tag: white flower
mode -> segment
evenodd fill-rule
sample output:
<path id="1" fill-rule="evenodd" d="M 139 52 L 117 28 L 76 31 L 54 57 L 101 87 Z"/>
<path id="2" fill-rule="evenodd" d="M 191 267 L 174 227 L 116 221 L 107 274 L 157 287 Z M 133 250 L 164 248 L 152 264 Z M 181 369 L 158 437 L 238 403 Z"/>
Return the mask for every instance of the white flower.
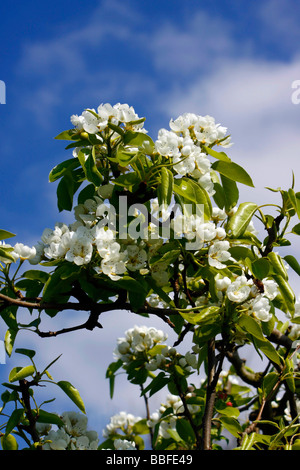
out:
<path id="1" fill-rule="evenodd" d="M 129 441 L 125 439 L 116 439 L 114 442 L 114 446 L 116 450 L 137 450 L 136 447 L 136 445 L 134 441 Z"/>
<path id="2" fill-rule="evenodd" d="M 30 264 L 35 265 L 41 262 L 42 258 L 43 260 L 45 246 L 42 242 L 38 242 L 34 247 L 36 252 L 35 256 L 32 257 L 28 260 Z"/>
<path id="3" fill-rule="evenodd" d="M 272 317 L 272 315 L 270 312 L 270 305 L 268 299 L 262 295 L 258 295 L 258 296 L 250 301 L 250 307 L 255 317 L 259 320 L 265 322 L 269 321 Z"/>
<path id="4" fill-rule="evenodd" d="M 36 251 L 35 247 L 30 247 L 21 243 L 16 243 L 12 252 L 10 253 L 16 260 L 20 258 L 22 260 L 29 260 L 35 257 L 36 255 Z"/>
<path id="5" fill-rule="evenodd" d="M 218 268 L 216 269 L 221 269 L 226 267 L 227 266 L 223 263 L 229 260 L 231 256 L 229 252 L 227 250 L 229 249 L 230 245 L 228 241 L 215 241 L 210 247 L 208 253 L 208 261 L 209 265 Z"/>
<path id="6" fill-rule="evenodd" d="M 82 113 L 83 121 L 83 128 L 87 133 L 91 134 L 95 134 L 99 132 L 99 121 L 98 119 L 93 113 L 88 110 L 87 110 Z M 90 110 L 94 112 L 96 111 L 94 110 Z"/>
<path id="7" fill-rule="evenodd" d="M 67 433 L 63 428 L 61 428 L 56 431 L 52 430 L 48 433 L 47 438 L 49 442 L 43 445 L 43 449 L 46 450 L 67 450 L 67 448 L 70 442 L 70 437 Z"/>
<path id="8" fill-rule="evenodd" d="M 88 420 L 87 416 L 80 413 L 78 412 L 73 411 L 69 412 L 66 412 L 62 413 L 61 418 L 64 423 L 65 429 L 68 434 L 74 436 L 79 436 L 83 434 L 87 429 L 87 426 Z"/>
<path id="9" fill-rule="evenodd" d="M 227 288 L 231 283 L 231 281 L 229 277 L 225 276 L 224 277 L 219 274 L 218 273 L 215 277 L 215 285 L 217 290 L 221 291 L 225 291 Z"/>
<path id="10" fill-rule="evenodd" d="M 67 243 L 68 249 L 65 256 L 65 259 L 70 262 L 73 262 L 77 265 L 82 265 L 87 264 L 91 261 L 93 250 L 92 239 L 92 235 L 90 230 L 87 227 L 81 226 L 74 232 L 70 232 L 69 234 Z"/>
<path id="11" fill-rule="evenodd" d="M 265 278 L 261 281 L 263 282 L 264 291 L 264 295 L 270 300 L 271 300 L 275 299 L 279 292 L 278 285 L 273 279 L 269 279 Z"/>
<path id="12" fill-rule="evenodd" d="M 129 413 L 129 414 L 123 411 L 121 411 L 121 412 L 115 415 L 110 418 L 110 423 L 106 425 L 106 426 L 102 433 L 104 438 L 105 436 L 106 438 L 110 437 L 110 435 L 114 434 L 119 430 L 126 432 L 126 431 L 130 431 L 130 427 L 131 427 L 137 422 L 141 420 L 141 417 L 136 417 L 133 415 Z"/>
<path id="13" fill-rule="evenodd" d="M 126 266 L 129 270 L 134 271 L 138 270 L 144 267 L 147 260 L 147 254 L 145 250 L 135 245 L 127 246 L 127 250 L 128 259 L 126 263 Z"/>
<path id="14" fill-rule="evenodd" d="M 178 149 L 180 140 L 175 133 L 172 132 L 165 129 L 160 129 L 158 133 L 158 138 L 155 143 L 155 147 L 156 151 L 162 155 L 167 156 L 178 156 L 180 155 L 179 148 Z"/>
<path id="15" fill-rule="evenodd" d="M 227 296 L 231 301 L 236 302 L 238 303 L 243 302 L 249 297 L 251 289 L 252 284 L 254 283 L 252 281 L 247 279 L 246 276 L 242 275 L 237 277 L 236 280 L 229 285 L 226 291 Z"/>
<path id="16" fill-rule="evenodd" d="M 224 210 L 217 207 L 213 207 L 212 212 L 212 220 L 217 223 L 218 222 L 225 220 L 227 216 L 226 212 Z"/>

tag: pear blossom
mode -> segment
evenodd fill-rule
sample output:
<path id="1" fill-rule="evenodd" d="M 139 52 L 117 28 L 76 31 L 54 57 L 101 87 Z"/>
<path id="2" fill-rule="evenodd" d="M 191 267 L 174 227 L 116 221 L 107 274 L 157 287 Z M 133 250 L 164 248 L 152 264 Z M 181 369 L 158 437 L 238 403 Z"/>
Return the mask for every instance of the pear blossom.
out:
<path id="1" fill-rule="evenodd" d="M 270 300 L 271 300 L 275 299 L 279 292 L 278 284 L 272 279 L 270 279 L 264 278 L 262 281 L 264 289 L 264 295 Z"/>
<path id="2" fill-rule="evenodd" d="M 236 277 L 236 280 L 231 283 L 227 288 L 226 293 L 228 298 L 232 301 L 238 303 L 244 302 L 249 296 L 251 291 L 251 288 L 253 284 L 253 280 L 249 280 L 243 275 Z"/>
<path id="3" fill-rule="evenodd" d="M 264 296 L 260 294 L 255 298 L 250 301 L 250 312 L 252 312 L 255 317 L 259 320 L 265 322 L 269 321 L 272 317 L 272 315 L 270 312 L 270 304 L 268 299 Z"/>
<path id="4" fill-rule="evenodd" d="M 136 447 L 136 445 L 134 441 L 130 441 L 125 439 L 116 439 L 114 442 L 114 448 L 117 450 L 137 450 Z"/>
<path id="5" fill-rule="evenodd" d="M 92 236 L 88 228 L 83 226 L 78 228 L 75 232 L 70 232 L 68 242 L 69 248 L 64 258 L 68 261 L 73 262 L 78 265 L 88 264 L 91 260 L 93 252 L 92 240 Z"/>
<path id="6" fill-rule="evenodd" d="M 30 259 L 35 257 L 36 255 L 36 251 L 35 247 L 30 247 L 21 243 L 16 243 L 13 248 L 13 250 L 10 254 L 17 260 L 17 259 L 26 260 L 30 260 Z"/>
<path id="7" fill-rule="evenodd" d="M 229 242 L 225 240 L 221 241 L 215 241 L 210 247 L 208 253 L 208 261 L 209 265 L 218 268 L 216 269 L 221 269 L 226 267 L 227 266 L 223 263 L 229 260 L 231 256 L 230 252 L 227 251 L 230 247 L 230 246 Z"/>

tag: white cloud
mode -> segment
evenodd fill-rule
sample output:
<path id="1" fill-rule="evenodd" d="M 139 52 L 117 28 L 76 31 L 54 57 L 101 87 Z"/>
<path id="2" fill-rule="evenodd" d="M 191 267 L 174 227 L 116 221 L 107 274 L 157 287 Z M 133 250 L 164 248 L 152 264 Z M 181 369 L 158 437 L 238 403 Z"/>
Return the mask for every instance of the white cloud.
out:
<path id="1" fill-rule="evenodd" d="M 300 106 L 294 105 L 291 100 L 292 92 L 291 84 L 297 77 L 300 64 L 300 59 L 287 63 L 236 59 L 225 62 L 207 77 L 198 77 L 184 87 L 175 89 L 171 92 L 164 104 L 168 115 L 174 117 L 184 112 L 194 112 L 200 114 L 211 114 L 223 125 L 228 127 L 228 132 L 232 135 L 232 139 L 235 144 L 228 152 L 234 161 L 245 166 L 248 171 L 253 174 L 258 189 L 268 186 L 274 187 L 287 186 L 291 183 L 292 169 L 296 175 L 300 170 L 298 148 L 299 150 L 300 138 L 298 130 L 300 117 Z"/>
<path id="2" fill-rule="evenodd" d="M 241 189 L 242 198 L 263 203 L 270 193 L 263 190 L 264 186 L 288 188 L 293 168 L 298 182 L 300 178 L 299 151 L 300 145 L 299 129 L 300 107 L 291 103 L 292 82 L 299 78 L 300 60 L 296 58 L 285 61 L 274 61 L 259 59 L 250 53 L 249 42 L 239 43 L 232 37 L 233 25 L 220 18 L 212 18 L 201 12 L 182 24 L 181 29 L 170 21 L 152 28 L 151 32 L 135 30 L 135 26 L 146 21 L 124 3 L 106 0 L 96 9 L 82 26 L 68 25 L 67 32 L 40 43 L 29 43 L 24 46 L 22 61 L 18 65 L 20 76 L 35 80 L 37 87 L 31 92 L 30 99 L 26 96 L 21 104 L 32 111 L 41 123 L 46 124 L 51 112 L 63 104 L 68 89 L 80 90 L 80 99 L 85 100 L 85 106 L 97 106 L 100 95 L 113 101 L 119 92 L 131 97 L 133 107 L 135 98 L 145 95 L 149 101 L 149 121 L 153 110 L 166 118 L 166 127 L 170 118 L 187 111 L 213 115 L 222 125 L 227 126 L 235 145 L 227 152 L 232 159 L 245 167 L 253 177 L 257 190 Z M 30 344 L 36 345 L 40 359 L 48 360 L 62 353 L 62 359 L 55 364 L 56 380 L 70 380 L 81 392 L 95 418 L 123 410 L 135 413 L 137 402 L 142 409 L 143 403 L 137 396 L 132 385 L 123 382 L 115 402 L 109 401 L 108 384 L 104 377 L 106 367 L 112 358 L 112 351 L 116 338 L 134 323 L 143 324 L 145 320 L 123 312 L 117 312 L 103 319 L 104 329 L 88 333 L 80 332 L 43 341 L 29 339 Z M 126 55 L 126 44 L 135 44 L 136 50 L 144 50 L 150 63 L 147 71 L 140 70 L 138 62 L 124 69 L 116 63 L 122 56 L 122 49 L 118 52 L 113 75 L 111 70 L 103 69 L 99 60 L 92 68 L 95 51 L 103 45 L 108 38 L 123 47 Z M 170 84 L 161 92 L 160 85 L 162 79 Z M 295 31 L 289 15 L 284 22 Z M 53 329 L 56 319 L 48 321 L 49 329 Z M 151 318 L 151 324 L 165 326 Z M 22 341 L 21 347 L 26 347 Z"/>

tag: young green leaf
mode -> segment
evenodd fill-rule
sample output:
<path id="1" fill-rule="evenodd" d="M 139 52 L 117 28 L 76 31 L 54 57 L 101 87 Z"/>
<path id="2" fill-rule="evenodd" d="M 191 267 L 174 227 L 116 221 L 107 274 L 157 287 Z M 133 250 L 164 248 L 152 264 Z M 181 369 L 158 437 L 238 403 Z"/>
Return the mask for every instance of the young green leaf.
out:
<path id="1" fill-rule="evenodd" d="M 9 375 L 9 382 L 13 382 L 21 380 L 29 376 L 33 376 L 35 372 L 35 369 L 33 365 L 29 365 L 31 366 L 19 367 L 14 367 L 11 371 Z"/>
<path id="2" fill-rule="evenodd" d="M 209 147 L 205 146 L 201 147 L 204 149 L 206 153 L 210 155 L 219 160 L 221 160 L 227 162 L 231 162 L 231 159 L 223 152 L 218 152 Z"/>
<path id="3" fill-rule="evenodd" d="M 80 165 L 80 164 L 78 160 L 73 158 L 64 161 L 55 166 L 51 171 L 49 175 L 49 182 L 53 182 L 60 178 L 68 171 L 72 170 L 76 168 Z"/>
<path id="4" fill-rule="evenodd" d="M 211 168 L 216 171 L 230 179 L 239 183 L 252 187 L 254 187 L 253 181 L 249 175 L 242 167 L 235 163 L 230 161 L 231 162 L 219 160 L 212 164 Z"/>
<path id="5" fill-rule="evenodd" d="M 159 206 L 165 205 L 168 206 L 170 205 L 173 193 L 173 187 L 174 185 L 173 176 L 172 172 L 168 169 L 164 167 L 161 170 L 161 181 L 157 189 L 157 193 Z"/>
<path id="6" fill-rule="evenodd" d="M 24 409 L 22 408 L 18 409 L 15 409 L 12 413 L 7 422 L 6 426 L 5 435 L 8 436 L 18 424 L 19 424 L 23 417 L 24 413 Z"/>
<path id="7" fill-rule="evenodd" d="M 81 397 L 78 391 L 70 382 L 66 381 L 60 381 L 56 383 L 66 394 L 82 412 L 85 414 L 85 406 Z"/>
<path id="8" fill-rule="evenodd" d="M 240 204 L 236 212 L 232 216 L 229 220 L 227 228 L 228 231 L 233 237 L 238 238 L 243 235 L 252 219 L 253 216 L 258 207 L 257 204 L 250 202 L 246 202 Z"/>
<path id="9" fill-rule="evenodd" d="M 17 236 L 13 233 L 2 229 L 0 229 L 0 240 L 5 240 L 3 239 L 11 238 Z"/>
<path id="10" fill-rule="evenodd" d="M 283 259 L 287 262 L 292 269 L 299 275 L 300 275 L 300 266 L 297 260 L 291 255 L 286 255 Z"/>

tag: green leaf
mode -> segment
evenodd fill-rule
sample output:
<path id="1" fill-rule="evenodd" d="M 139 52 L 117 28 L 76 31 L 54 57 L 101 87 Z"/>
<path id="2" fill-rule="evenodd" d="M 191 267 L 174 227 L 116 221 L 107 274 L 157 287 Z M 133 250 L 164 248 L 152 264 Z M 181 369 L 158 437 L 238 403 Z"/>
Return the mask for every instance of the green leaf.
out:
<path id="1" fill-rule="evenodd" d="M 237 418 L 240 414 L 240 413 L 239 409 L 232 406 L 225 405 L 227 404 L 223 402 L 218 402 L 215 407 L 218 413 L 225 415 L 232 418 Z"/>
<path id="2" fill-rule="evenodd" d="M 5 337 L 4 339 L 5 349 L 9 357 L 10 357 L 13 349 L 13 347 L 18 330 L 10 328 L 6 331 Z"/>
<path id="3" fill-rule="evenodd" d="M 106 374 L 106 378 L 110 379 L 109 380 L 110 386 L 110 398 L 113 398 L 114 391 L 115 377 L 115 373 L 123 364 L 123 362 L 120 358 L 119 360 L 110 364 L 107 369 Z"/>
<path id="4" fill-rule="evenodd" d="M 300 266 L 297 260 L 291 255 L 288 255 L 283 258 L 295 272 L 299 275 L 300 275 Z"/>
<path id="5" fill-rule="evenodd" d="M 194 431 L 190 423 L 185 419 L 177 419 L 176 422 L 176 430 L 182 441 L 192 444 L 195 442 L 196 438 Z"/>
<path id="6" fill-rule="evenodd" d="M 192 205 L 192 212 L 200 214 L 203 212 L 205 217 L 210 220 L 212 212 L 212 207 L 210 199 L 207 193 L 199 184 L 192 180 L 187 178 L 182 178 L 180 179 L 174 179 L 174 192 L 180 197 L 180 201 L 183 206 L 183 211 L 186 205 Z"/>
<path id="7" fill-rule="evenodd" d="M 262 280 L 263 279 L 268 276 L 269 271 L 270 269 L 270 265 L 269 261 L 265 258 L 259 258 L 253 262 L 251 266 L 253 275 L 258 279 Z"/>
<path id="8" fill-rule="evenodd" d="M 159 206 L 165 205 L 168 206 L 170 205 L 172 199 L 174 182 L 173 180 L 173 176 L 172 172 L 168 169 L 164 167 L 161 170 L 161 181 L 157 189 L 157 193 Z"/>
<path id="9" fill-rule="evenodd" d="M 231 162 L 231 159 L 225 154 L 227 153 L 222 152 L 218 152 L 209 147 L 205 146 L 202 146 L 202 147 L 205 151 L 208 154 L 219 160 L 221 160 L 227 162 Z"/>
<path id="10" fill-rule="evenodd" d="M 37 280 L 44 284 L 46 283 L 50 276 L 50 274 L 44 271 L 38 270 L 29 270 L 23 273 L 23 277 L 33 280 Z"/>
<path id="11" fill-rule="evenodd" d="M 98 170 L 96 165 L 95 158 L 94 154 L 93 153 L 88 156 L 88 157 L 85 162 L 84 167 L 85 172 L 87 180 L 94 184 L 96 187 L 100 186 L 103 180 L 103 178 L 101 174 Z"/>
<path id="12" fill-rule="evenodd" d="M 243 430 L 238 420 L 233 417 L 223 415 L 219 418 L 224 428 L 228 430 L 235 438 L 240 438 L 243 431 Z"/>
<path id="13" fill-rule="evenodd" d="M 19 424 L 23 417 L 24 413 L 24 409 L 23 408 L 21 409 L 15 409 L 12 413 L 8 420 L 6 427 L 5 435 L 8 436 L 18 424 Z"/>
<path id="14" fill-rule="evenodd" d="M 74 186 L 74 182 L 72 176 L 68 171 L 61 179 L 57 187 L 57 200 L 58 208 L 60 212 L 64 210 L 71 211 L 72 209 L 73 204 Z"/>
<path id="15" fill-rule="evenodd" d="M 16 350 L 15 348 L 15 353 L 18 353 L 26 356 L 30 358 L 31 359 L 35 356 L 36 352 L 34 350 L 21 348 L 17 348 Z"/>
<path id="16" fill-rule="evenodd" d="M 288 191 L 288 195 L 292 205 L 299 219 L 300 219 L 300 201 L 295 192 L 291 187 Z"/>
<path id="17" fill-rule="evenodd" d="M 257 204 L 250 202 L 246 202 L 240 204 L 237 210 L 229 220 L 227 228 L 228 232 L 232 232 L 231 233 L 233 237 L 238 238 L 245 232 L 248 226 L 251 221 L 254 214 L 257 209 Z"/>
<path id="18" fill-rule="evenodd" d="M 199 310 L 201 311 L 187 311 L 179 310 L 179 314 L 186 320 L 190 323 L 194 325 L 213 323 L 219 320 L 220 320 L 220 307 L 216 306 L 212 306 L 200 309 Z"/>
<path id="19" fill-rule="evenodd" d="M 17 236 L 11 232 L 1 229 L 0 230 L 0 240 L 3 240 L 9 238 Z"/>
<path id="20" fill-rule="evenodd" d="M 135 186 L 136 186 L 141 182 L 141 178 L 138 174 L 134 172 L 129 172 L 131 173 L 126 173 L 121 175 L 113 181 L 115 185 L 126 188 L 131 192 Z"/>
<path id="21" fill-rule="evenodd" d="M 237 164 L 233 162 L 224 161 L 218 160 L 212 164 L 211 168 L 216 171 L 230 179 L 239 183 L 252 187 L 254 187 L 251 177 L 248 174 L 242 167 Z"/>
<path id="22" fill-rule="evenodd" d="M 166 377 L 164 372 L 160 372 L 150 383 L 143 391 L 140 396 L 144 396 L 147 392 L 149 392 L 149 396 L 151 396 L 156 393 L 168 384 L 169 382 L 170 381 L 168 377 Z"/>
<path id="23" fill-rule="evenodd" d="M 221 174 L 220 176 L 221 178 L 222 185 L 224 192 L 224 197 L 225 209 L 228 213 L 233 207 L 235 207 L 239 199 L 239 191 L 236 182 Z"/>
<path id="24" fill-rule="evenodd" d="M 194 340 L 196 344 L 200 344 L 201 345 L 205 344 L 206 345 L 209 340 L 214 337 L 221 332 L 222 328 L 222 326 L 220 322 L 216 323 L 206 324 L 202 325 L 195 330 L 194 336 Z"/>
<path id="25" fill-rule="evenodd" d="M 131 164 L 135 161 L 139 153 L 138 151 L 133 149 L 129 147 L 125 147 L 121 145 L 119 145 L 117 150 L 116 157 L 114 158 L 110 158 L 110 161 L 111 160 L 118 163 L 121 167 L 126 167 Z"/>
<path id="26" fill-rule="evenodd" d="M 78 200 L 77 198 L 78 204 L 83 204 L 87 199 L 91 199 L 95 194 L 95 188 L 94 184 L 90 183 L 82 189 L 78 195 Z"/>
<path id="27" fill-rule="evenodd" d="M 123 142 L 125 146 L 129 146 L 136 147 L 140 150 L 145 150 L 147 154 L 148 153 L 152 153 L 154 149 L 155 145 L 152 139 L 147 134 L 139 132 L 128 131 L 124 134 L 123 138 Z"/>
<path id="28" fill-rule="evenodd" d="M 297 224 L 293 227 L 291 231 L 293 231 L 291 232 L 297 235 L 300 235 L 300 223 Z"/>
<path id="29" fill-rule="evenodd" d="M 279 375 L 275 372 L 271 372 L 265 376 L 263 380 L 262 387 L 263 393 L 265 398 L 267 398 L 269 394 L 273 391 L 274 386 L 277 384 Z"/>
<path id="30" fill-rule="evenodd" d="M 66 394 L 82 412 L 85 414 L 85 407 L 82 399 L 78 391 L 70 382 L 66 381 L 60 381 L 56 383 Z"/>
<path id="31" fill-rule="evenodd" d="M 15 258 L 10 254 L 13 250 L 13 248 L 11 247 L 1 246 L 0 249 L 0 262 L 1 260 L 2 259 L 7 260 L 13 262 L 15 262 Z"/>
<path id="32" fill-rule="evenodd" d="M 49 175 L 49 182 L 53 182 L 62 177 L 65 173 L 78 167 L 80 163 L 79 163 L 78 159 L 73 158 L 64 161 L 55 166 L 51 171 Z"/>
<path id="33" fill-rule="evenodd" d="M 255 256 L 251 249 L 245 246 L 232 246 L 234 247 L 230 247 L 228 251 L 230 252 L 233 258 L 237 261 L 243 261 L 247 258 L 252 261 L 256 260 L 255 259 Z"/>
<path id="34" fill-rule="evenodd" d="M 267 257 L 270 260 L 273 273 L 274 274 L 278 275 L 287 281 L 288 279 L 288 275 L 285 267 L 282 260 L 281 256 L 274 252 L 270 252 Z"/>
<path id="35" fill-rule="evenodd" d="M 55 137 L 56 140 L 76 140 L 79 136 L 78 132 L 73 129 L 69 130 L 66 130 L 62 132 Z"/>
<path id="36" fill-rule="evenodd" d="M 133 433 L 144 435 L 144 434 L 148 434 L 150 431 L 149 432 L 149 427 L 147 424 L 147 419 L 141 419 L 134 424 L 132 429 Z"/>
<path id="37" fill-rule="evenodd" d="M 270 360 L 279 365 L 281 365 L 281 359 L 279 355 L 273 345 L 263 335 L 261 327 L 257 321 L 252 317 L 248 315 L 241 315 L 238 320 L 238 323 L 246 333 L 250 334 L 253 338 L 253 342 L 257 348 L 261 350 Z"/>
<path id="38" fill-rule="evenodd" d="M 38 417 L 37 422 L 41 423 L 45 423 L 54 424 L 60 427 L 62 427 L 64 426 L 64 422 L 62 420 L 57 414 L 51 413 L 48 412 L 41 409 L 39 409 L 38 412 Z"/>
<path id="39" fill-rule="evenodd" d="M 290 313 L 293 317 L 293 315 L 295 311 L 295 295 L 291 287 L 287 281 L 282 276 L 278 275 L 273 275 L 274 280 L 278 285 L 279 290 L 282 296 L 282 298 L 285 304 L 286 308 Z"/>
<path id="40" fill-rule="evenodd" d="M 63 302 L 69 298 L 70 294 L 69 294 L 71 287 L 72 283 L 80 271 L 75 270 L 70 269 L 74 267 L 72 264 L 67 262 L 67 263 L 57 267 L 50 277 L 48 279 L 44 286 L 43 295 L 43 302 L 50 302 L 54 301 L 57 303 Z M 71 275 L 75 272 L 74 276 Z M 69 268 L 71 272 L 70 274 Z"/>
<path id="41" fill-rule="evenodd" d="M 18 329 L 18 325 L 16 319 L 16 315 L 18 308 L 17 306 L 10 306 L 0 311 L 0 315 L 8 327 L 9 328 L 17 334 Z"/>
<path id="42" fill-rule="evenodd" d="M 31 366 L 19 367 L 14 367 L 11 371 L 9 375 L 9 382 L 13 382 L 21 380 L 29 376 L 31 376 L 35 373 L 35 369 L 33 365 L 29 365 Z"/>

